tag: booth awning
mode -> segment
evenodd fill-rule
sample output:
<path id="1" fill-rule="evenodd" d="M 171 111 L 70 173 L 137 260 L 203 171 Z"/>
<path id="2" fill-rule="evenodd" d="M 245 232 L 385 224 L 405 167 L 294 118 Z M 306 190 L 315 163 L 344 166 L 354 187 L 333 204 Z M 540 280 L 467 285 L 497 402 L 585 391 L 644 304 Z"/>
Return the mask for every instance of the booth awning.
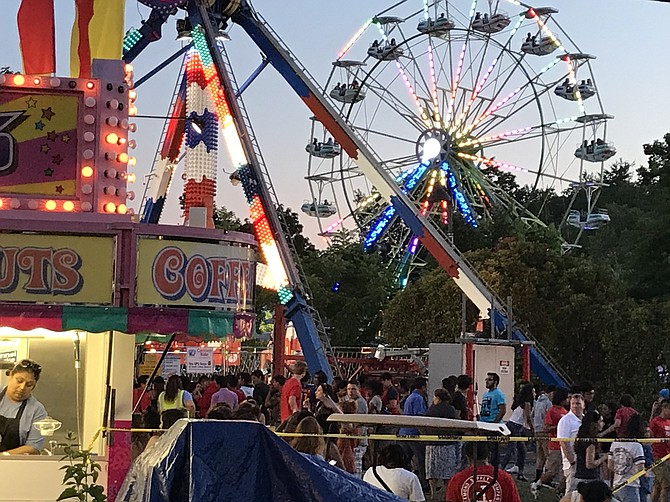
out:
<path id="1" fill-rule="evenodd" d="M 0 325 L 24 331 L 40 328 L 56 331 L 80 330 L 94 333 L 113 330 L 131 334 L 164 334 L 181 333 L 200 337 L 205 341 L 216 339 L 232 334 L 238 337 L 250 337 L 253 332 L 253 314 L 245 312 L 219 311 L 215 310 L 149 307 L 124 308 L 120 307 L 0 304 Z"/>

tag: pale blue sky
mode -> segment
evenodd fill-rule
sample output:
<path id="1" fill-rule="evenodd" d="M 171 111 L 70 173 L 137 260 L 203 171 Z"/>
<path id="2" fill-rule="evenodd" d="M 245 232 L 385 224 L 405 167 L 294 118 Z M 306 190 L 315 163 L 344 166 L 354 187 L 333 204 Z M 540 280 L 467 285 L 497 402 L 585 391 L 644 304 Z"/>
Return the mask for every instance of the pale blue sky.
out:
<path id="1" fill-rule="evenodd" d="M 670 123 L 667 119 L 670 110 L 666 90 L 670 77 L 670 67 L 667 63 L 667 37 L 661 20 L 670 18 L 670 5 L 643 0 L 555 0 L 547 3 L 561 10 L 555 17 L 562 27 L 583 51 L 597 56 L 593 68 L 606 112 L 617 117 L 609 126 L 608 138 L 615 142 L 620 157 L 643 164 L 645 159 L 641 145 L 670 132 Z M 244 96 L 261 146 L 281 201 L 296 210 L 309 195 L 307 183 L 303 178 L 307 169 L 307 156 L 303 147 L 310 137 L 309 111 L 272 68 L 267 68 Z M 337 52 L 366 19 L 393 3 L 386 0 L 341 0 L 335 4 L 313 0 L 257 0 L 254 5 L 314 76 L 324 83 Z M 167 111 L 178 68 L 173 64 L 138 90 L 137 106 L 140 114 L 164 115 Z M 4 11 L 0 23 L 0 65 L 21 69 L 15 18 L 20 0 L 2 0 Z M 141 179 L 150 169 L 162 123 L 156 120 L 138 119 L 137 182 L 134 187 L 139 199 L 142 192 Z M 260 61 L 259 51 L 238 26 L 231 30 L 232 39 L 226 46 L 233 60 L 238 80 L 243 81 Z M 152 44 L 134 63 L 137 79 L 180 47 L 175 40 L 174 20 L 165 26 L 163 40 Z M 69 35 L 73 17 L 73 0 L 58 0 L 57 24 L 58 74 L 68 73 Z M 220 170 L 218 202 L 245 216 L 246 210 L 241 190 L 230 185 Z M 176 176 L 163 223 L 180 223 L 176 199 L 181 191 L 181 179 Z M 140 16 L 148 16 L 148 9 L 132 0 L 127 0 L 127 27 L 139 25 Z M 300 215 L 314 241 L 314 226 L 309 217 Z M 468 9 L 470 0 L 456 0 L 453 4 L 462 9 Z M 219 167 L 228 170 L 226 156 L 222 155 Z M 514 6 L 507 4 L 505 10 L 513 12 Z M 418 10 L 423 2 L 416 0 Z"/>

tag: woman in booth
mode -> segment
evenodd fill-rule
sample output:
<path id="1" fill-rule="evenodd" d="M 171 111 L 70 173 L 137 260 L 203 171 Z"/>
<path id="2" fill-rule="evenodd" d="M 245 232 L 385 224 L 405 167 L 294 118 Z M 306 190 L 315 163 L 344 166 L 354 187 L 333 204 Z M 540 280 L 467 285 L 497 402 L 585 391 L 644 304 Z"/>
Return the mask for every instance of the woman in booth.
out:
<path id="1" fill-rule="evenodd" d="M 8 372 L 9 380 L 7 386 L 0 391 L 0 451 L 2 455 L 19 454 L 40 454 L 43 446 L 44 440 L 40 433 L 32 424 L 47 417 L 46 409 L 32 394 L 40 377 L 41 366 L 33 361 L 25 359 L 19 362 Z"/>

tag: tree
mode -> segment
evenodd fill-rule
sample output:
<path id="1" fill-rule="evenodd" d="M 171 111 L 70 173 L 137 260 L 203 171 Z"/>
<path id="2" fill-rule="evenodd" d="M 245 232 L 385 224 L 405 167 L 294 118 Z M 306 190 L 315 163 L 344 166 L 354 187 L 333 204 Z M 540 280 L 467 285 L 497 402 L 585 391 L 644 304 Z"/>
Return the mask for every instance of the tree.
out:
<path id="1" fill-rule="evenodd" d="M 401 292 L 396 295 L 388 304 L 384 310 L 383 323 L 383 338 L 385 342 L 395 346 L 426 347 L 429 343 L 440 342 L 452 342 L 459 337 L 461 325 L 461 292 L 443 269 L 437 268 L 428 272 L 417 280 L 412 282 Z"/>
<path id="2" fill-rule="evenodd" d="M 391 271 L 386 267 L 377 254 L 364 253 L 359 243 L 350 239 L 342 238 L 304 263 L 314 298 L 314 305 L 319 311 L 326 326 L 330 328 L 333 345 L 360 345 L 364 343 L 373 343 L 381 324 L 381 311 L 394 288 Z"/>
<path id="3" fill-rule="evenodd" d="M 246 218 L 243 223 L 233 211 L 229 210 L 224 206 L 215 208 L 213 216 L 214 226 L 215 228 L 228 231 L 237 231 L 247 233 L 254 233 L 253 224 Z"/>

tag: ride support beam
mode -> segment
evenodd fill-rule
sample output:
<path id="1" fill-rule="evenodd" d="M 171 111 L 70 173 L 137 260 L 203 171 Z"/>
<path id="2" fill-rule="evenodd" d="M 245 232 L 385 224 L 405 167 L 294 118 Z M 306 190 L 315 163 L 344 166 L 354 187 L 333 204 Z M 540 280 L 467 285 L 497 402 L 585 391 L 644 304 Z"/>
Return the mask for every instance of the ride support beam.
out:
<path id="1" fill-rule="evenodd" d="M 273 347 L 273 375 L 283 375 L 285 366 L 285 355 L 286 327 L 285 309 L 283 305 L 275 305 L 274 314 Z"/>

